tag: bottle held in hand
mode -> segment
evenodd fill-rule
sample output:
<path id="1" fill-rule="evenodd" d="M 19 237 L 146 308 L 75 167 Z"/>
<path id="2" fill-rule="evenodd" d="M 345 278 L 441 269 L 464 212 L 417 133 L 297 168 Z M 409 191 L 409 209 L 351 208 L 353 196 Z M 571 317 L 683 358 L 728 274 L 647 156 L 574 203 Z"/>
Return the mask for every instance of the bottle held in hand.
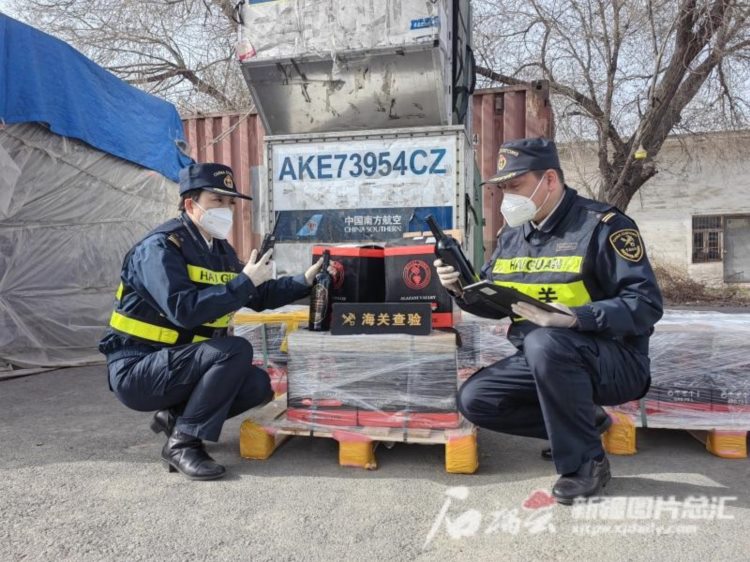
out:
<path id="1" fill-rule="evenodd" d="M 310 310 L 309 330 L 314 331 L 328 331 L 330 328 L 332 312 L 332 302 L 331 293 L 333 285 L 333 280 L 331 275 L 328 271 L 330 260 L 330 251 L 326 249 L 323 253 L 323 264 L 321 270 L 316 274 L 311 291 Z"/>
<path id="2" fill-rule="evenodd" d="M 428 215 L 425 220 L 436 240 L 435 249 L 435 255 L 442 260 L 444 264 L 452 266 L 460 275 L 458 282 L 460 287 L 472 284 L 478 280 L 478 278 L 471 264 L 464 255 L 460 245 L 455 238 L 444 233 L 441 229 L 432 215 Z"/>

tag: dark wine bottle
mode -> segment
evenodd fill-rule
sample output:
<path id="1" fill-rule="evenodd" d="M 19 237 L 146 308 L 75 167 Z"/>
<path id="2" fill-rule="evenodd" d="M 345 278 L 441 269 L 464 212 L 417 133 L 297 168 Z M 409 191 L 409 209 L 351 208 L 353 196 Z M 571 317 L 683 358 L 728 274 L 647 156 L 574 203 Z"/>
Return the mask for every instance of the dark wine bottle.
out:
<path id="1" fill-rule="evenodd" d="M 442 231 L 432 215 L 428 215 L 425 220 L 436 240 L 435 249 L 435 255 L 442 260 L 444 264 L 451 266 L 461 274 L 459 281 L 461 287 L 471 284 L 479 280 L 471 264 L 465 256 L 458 242 L 451 236 L 447 235 Z"/>
<path id="2" fill-rule="evenodd" d="M 321 270 L 316 274 L 311 291 L 309 329 L 311 331 L 328 331 L 330 328 L 332 312 L 332 303 L 331 292 L 333 284 L 333 280 L 331 275 L 328 270 L 330 262 L 330 250 L 324 250 L 323 255 L 323 264 Z"/>

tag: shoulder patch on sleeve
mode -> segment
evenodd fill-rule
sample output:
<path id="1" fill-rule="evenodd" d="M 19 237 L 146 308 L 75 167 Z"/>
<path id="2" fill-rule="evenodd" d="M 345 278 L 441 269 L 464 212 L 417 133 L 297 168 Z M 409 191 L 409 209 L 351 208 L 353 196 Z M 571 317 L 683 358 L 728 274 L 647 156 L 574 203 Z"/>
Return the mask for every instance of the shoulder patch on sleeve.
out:
<path id="1" fill-rule="evenodd" d="M 622 229 L 615 232 L 609 236 L 610 243 L 618 255 L 624 259 L 633 262 L 638 262 L 644 257 L 644 250 L 642 241 L 639 232 L 634 229 Z"/>
<path id="2" fill-rule="evenodd" d="M 175 234 L 170 234 L 167 238 L 168 242 L 169 241 L 176 246 L 176 247 L 181 248 L 181 241 L 177 235 Z"/>
<path id="3" fill-rule="evenodd" d="M 606 223 L 607 223 L 618 214 L 615 212 L 608 212 L 610 213 L 606 213 L 601 219 L 601 222 Z"/>

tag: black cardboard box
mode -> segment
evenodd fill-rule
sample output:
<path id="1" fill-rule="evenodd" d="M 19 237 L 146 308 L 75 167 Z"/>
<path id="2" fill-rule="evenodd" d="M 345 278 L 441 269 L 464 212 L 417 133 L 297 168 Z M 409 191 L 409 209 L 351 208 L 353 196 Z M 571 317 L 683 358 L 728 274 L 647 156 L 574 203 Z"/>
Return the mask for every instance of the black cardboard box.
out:
<path id="1" fill-rule="evenodd" d="M 386 285 L 385 296 L 386 302 L 401 303 L 430 303 L 432 310 L 432 328 L 448 328 L 453 326 L 453 306 L 452 297 L 440 283 L 433 263 L 436 258 L 434 251 L 434 242 L 426 243 L 422 240 L 406 241 L 390 244 L 384 248 Z"/>
<path id="2" fill-rule="evenodd" d="M 321 257 L 326 249 L 330 251 L 332 263 L 337 272 L 333 280 L 333 302 L 361 303 L 366 302 L 383 302 L 385 297 L 384 251 L 382 247 L 373 245 L 357 246 L 348 245 L 342 246 L 328 246 L 318 245 L 313 247 L 313 263 Z"/>

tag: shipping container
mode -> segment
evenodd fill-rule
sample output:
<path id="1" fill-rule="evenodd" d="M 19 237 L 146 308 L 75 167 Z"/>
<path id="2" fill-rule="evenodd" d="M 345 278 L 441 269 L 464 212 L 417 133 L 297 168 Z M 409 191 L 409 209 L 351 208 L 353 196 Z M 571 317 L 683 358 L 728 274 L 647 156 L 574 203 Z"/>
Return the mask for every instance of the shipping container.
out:
<path id="1" fill-rule="evenodd" d="M 466 112 L 466 93 L 469 73 L 473 78 L 473 61 L 470 48 L 470 8 L 468 0 L 380 0 L 299 0 L 295 2 L 241 3 L 241 37 L 237 52 L 245 78 L 268 134 L 278 135 L 433 126 L 463 123 Z"/>
<path id="2" fill-rule="evenodd" d="M 261 171 L 264 158 L 265 131 L 258 116 L 253 113 L 229 113 L 184 118 L 185 134 L 190 147 L 190 155 L 198 161 L 217 161 L 231 166 L 235 172 L 240 190 L 255 197 L 254 202 L 240 203 L 239 209 L 241 214 L 234 226 L 231 241 L 243 259 L 247 258 L 252 248 L 259 245 L 261 234 L 264 230 L 263 223 L 269 224 L 268 210 L 260 208 Z M 476 179 L 490 177 L 496 170 L 496 156 L 498 147 L 507 140 L 529 136 L 554 137 L 554 123 L 547 82 L 539 81 L 530 85 L 478 90 L 472 96 L 472 109 L 471 136 L 478 173 Z M 482 190 L 483 204 L 476 211 L 485 221 L 483 233 L 484 254 L 486 258 L 494 247 L 496 234 L 503 223 L 499 211 L 501 194 L 495 186 L 484 186 Z"/>

